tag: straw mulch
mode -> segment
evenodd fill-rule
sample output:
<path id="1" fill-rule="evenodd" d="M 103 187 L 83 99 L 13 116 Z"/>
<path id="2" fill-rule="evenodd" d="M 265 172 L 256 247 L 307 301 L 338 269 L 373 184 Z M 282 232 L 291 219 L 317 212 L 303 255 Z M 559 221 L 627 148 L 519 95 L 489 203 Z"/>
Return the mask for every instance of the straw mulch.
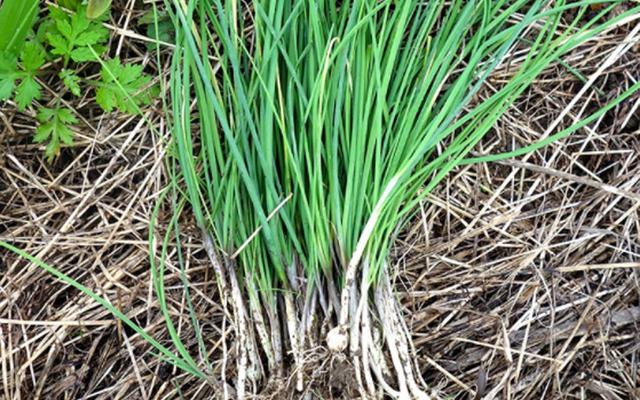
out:
<path id="1" fill-rule="evenodd" d="M 425 380 L 441 393 L 457 399 L 640 399 L 638 360 L 640 356 L 640 96 L 635 96 L 594 124 L 553 145 L 516 160 L 458 168 L 421 207 L 393 250 L 396 290 L 404 308 Z M 167 150 L 167 122 L 159 103 L 145 111 L 145 118 L 99 114 L 88 97 L 74 105 L 85 118 L 75 147 L 66 149 L 52 165 L 44 161 L 41 147 L 30 143 L 35 123 L 32 113 L 18 113 L 11 103 L 0 104 L 0 237 L 39 257 L 103 295 L 164 343 L 170 343 L 154 296 L 150 271 L 149 218 L 168 179 L 163 157 Z M 187 376 L 154 357 L 144 341 L 85 296 L 14 255 L 0 249 L 0 399 L 210 399 L 217 389 Z M 640 47 L 631 48 L 613 66 L 598 70 L 630 31 L 625 26 L 583 46 L 565 61 L 587 78 L 598 72 L 596 81 L 574 102 L 585 82 L 561 65 L 548 70 L 508 113 L 478 148 L 477 154 L 508 150 L 538 140 L 554 125 L 562 127 L 596 109 L 640 77 Z M 227 363 L 227 379 L 233 379 L 233 333 L 217 298 L 217 286 L 196 230 L 190 231 L 191 219 L 185 214 L 179 236 L 194 305 L 217 377 Z M 324 352 L 317 348 L 309 354 L 310 364 L 318 367 L 306 376 L 316 398 L 351 398 L 354 384 L 337 363 L 315 359 Z M 199 353 L 180 280 L 177 249 L 169 246 L 166 284 L 169 307 L 183 339 L 195 356 Z M 145 43 L 134 39 L 126 18 L 115 21 L 127 55 L 157 68 L 146 54 Z M 161 205 L 155 243 L 161 243 L 172 213 L 169 203 Z M 506 67 L 492 78 L 483 97 L 511 71 Z M 287 390 L 276 393 L 275 398 L 300 398 L 300 394 Z"/>

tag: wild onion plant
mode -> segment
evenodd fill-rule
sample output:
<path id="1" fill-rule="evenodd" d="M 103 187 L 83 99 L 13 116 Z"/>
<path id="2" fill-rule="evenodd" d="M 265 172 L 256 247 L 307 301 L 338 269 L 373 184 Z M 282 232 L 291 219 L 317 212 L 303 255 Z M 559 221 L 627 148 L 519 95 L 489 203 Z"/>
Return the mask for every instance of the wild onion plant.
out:
<path id="1" fill-rule="evenodd" d="M 0 243 L 92 297 L 146 339 L 166 361 L 219 387 L 227 397 L 245 398 L 247 388 L 257 391 L 294 373 L 296 389 L 304 389 L 304 365 L 307 353 L 320 346 L 352 361 L 362 397 L 430 398 L 414 356 L 409 332 L 396 303 L 390 281 L 389 249 L 394 239 L 413 215 L 417 206 L 456 166 L 523 154 L 573 132 L 597 118 L 640 89 L 638 82 L 592 115 L 540 141 L 504 154 L 467 156 L 500 117 L 546 68 L 558 64 L 566 53 L 607 30 L 640 19 L 640 6 L 614 16 L 609 12 L 618 2 L 607 2 L 605 7 L 589 7 L 602 1 L 482 0 L 421 1 L 409 0 L 293 1 L 165 0 L 175 26 L 176 44 L 171 66 L 170 105 L 176 172 L 170 191 L 175 212 L 169 230 L 178 231 L 178 216 L 189 202 L 218 279 L 223 305 L 230 304 L 235 320 L 236 345 L 235 394 L 219 379 L 213 375 L 202 336 L 197 337 L 202 360 L 194 358 L 181 340 L 168 311 L 164 290 L 164 261 L 172 231 L 164 237 L 159 264 L 152 256 L 153 283 L 174 350 L 158 342 L 108 301 L 63 273 L 7 243 Z M 487 79 L 496 71 L 510 71 L 506 82 L 487 86 Z M 181 270 L 187 301 L 191 309 L 186 273 Z M 150 249 L 155 252 L 156 245 L 151 228 Z M 197 332 L 198 320 L 190 313 Z"/>
<path id="2" fill-rule="evenodd" d="M 453 168 L 465 162 L 468 154 L 506 110 L 543 70 L 580 44 L 626 19 L 638 17 L 637 7 L 611 19 L 611 4 L 594 14 L 588 2 L 519 0 L 469 1 L 274 1 L 256 0 L 247 5 L 234 0 L 193 0 L 174 4 L 177 44 L 171 72 L 171 94 L 176 152 L 186 192 L 224 292 L 229 286 L 238 336 L 237 394 L 242 398 L 246 386 L 296 370 L 296 387 L 303 389 L 303 352 L 321 343 L 334 352 L 348 351 L 355 367 L 358 385 L 364 397 L 384 392 L 396 398 L 428 398 L 417 364 L 413 361 L 410 335 L 397 307 L 389 281 L 388 253 L 393 240 L 423 200 Z M 492 71 L 511 68 L 510 80 L 478 97 Z M 283 360 L 289 350 L 296 365 L 287 372 Z M 563 137 L 579 127 L 574 125 L 551 138 Z M 615 102 L 638 89 L 637 84 Z"/>

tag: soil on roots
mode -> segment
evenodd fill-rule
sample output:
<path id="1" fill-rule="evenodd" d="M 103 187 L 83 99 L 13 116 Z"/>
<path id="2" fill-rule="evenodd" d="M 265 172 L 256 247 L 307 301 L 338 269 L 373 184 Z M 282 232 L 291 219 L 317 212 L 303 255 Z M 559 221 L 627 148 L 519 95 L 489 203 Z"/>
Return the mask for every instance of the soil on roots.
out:
<path id="1" fill-rule="evenodd" d="M 359 394 L 354 367 L 344 354 L 332 355 L 325 351 L 311 355 L 309 351 L 305 354 L 308 358 L 303 367 L 303 377 L 305 384 L 305 392 L 312 396 L 311 398 L 330 399 L 359 399 Z M 273 380 L 260 392 L 256 398 L 261 399 L 289 400 L 304 397 L 301 393 L 296 391 L 294 373 L 289 379 Z"/>

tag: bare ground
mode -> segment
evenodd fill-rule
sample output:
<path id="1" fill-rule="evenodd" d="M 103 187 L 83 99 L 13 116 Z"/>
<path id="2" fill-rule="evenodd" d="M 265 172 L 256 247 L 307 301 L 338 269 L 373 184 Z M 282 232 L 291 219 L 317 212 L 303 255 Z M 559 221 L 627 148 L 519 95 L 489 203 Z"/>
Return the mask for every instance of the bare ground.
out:
<path id="1" fill-rule="evenodd" d="M 516 160 L 458 168 L 424 204 L 397 243 L 394 253 L 397 292 L 411 329 L 425 380 L 441 393 L 455 399 L 639 399 L 640 313 L 640 97 L 635 96 L 592 125 L 553 145 Z M 41 147 L 30 143 L 34 125 L 33 115 L 17 113 L 11 104 L 0 104 L 0 239 L 14 243 L 99 292 L 165 344 L 170 344 L 152 289 L 148 242 L 149 218 L 167 179 L 162 157 L 166 150 L 166 120 L 157 109 L 146 110 L 151 124 L 141 118 L 101 116 L 84 103 L 76 105 L 86 120 L 76 147 L 66 149 L 52 166 L 43 160 Z M 216 389 L 168 366 L 150 353 L 150 347 L 138 336 L 76 290 L 59 282 L 37 267 L 1 249 L 0 254 L 0 399 L 208 399 Z M 640 77 L 640 48 L 634 47 L 612 66 L 605 69 L 571 108 L 567 108 L 585 83 L 561 65 L 549 70 L 501 120 L 476 153 L 505 151 L 538 140 L 556 121 L 562 127 L 596 109 Z M 229 380 L 233 378 L 233 333 L 219 304 L 214 277 L 196 231 L 183 230 L 180 235 L 192 296 L 215 373 L 219 375 L 226 361 Z M 331 358 L 322 346 L 309 352 L 305 379 L 316 398 L 354 398 L 348 360 Z M 193 355 L 199 354 L 180 281 L 175 247 L 170 247 L 166 285 L 171 314 Z M 574 53 L 567 62 L 587 78 L 594 74 L 629 32 L 624 28 L 599 38 Z M 284 381 L 269 390 L 273 398 L 300 398 Z M 172 212 L 168 203 L 161 207 L 156 239 L 160 242 Z M 120 35 L 132 55 L 144 54 L 144 44 L 126 37 Z M 499 85 L 504 76 L 496 73 L 491 84 Z M 113 24 L 126 28 L 126 18 Z M 187 214 L 181 226 L 190 226 Z"/>

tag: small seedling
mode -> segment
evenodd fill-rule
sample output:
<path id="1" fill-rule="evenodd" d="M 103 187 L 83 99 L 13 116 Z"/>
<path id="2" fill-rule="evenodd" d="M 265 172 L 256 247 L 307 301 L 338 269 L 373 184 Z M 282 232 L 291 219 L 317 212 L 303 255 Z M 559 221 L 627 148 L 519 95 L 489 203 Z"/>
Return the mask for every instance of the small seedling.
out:
<path id="1" fill-rule="evenodd" d="M 49 45 L 51 54 L 57 56 L 62 56 L 65 67 L 71 59 L 76 62 L 86 62 L 95 61 L 95 53 L 103 53 L 106 49 L 105 44 L 109 36 L 108 30 L 98 23 L 89 19 L 84 12 L 77 12 L 71 15 L 67 14 L 58 8 L 50 7 L 50 11 L 49 15 L 53 23 L 48 26 L 49 30 L 46 34 L 46 38 Z"/>
<path id="2" fill-rule="evenodd" d="M 101 81 L 96 83 L 97 87 L 96 92 L 96 101 L 105 111 L 110 112 L 116 109 L 128 113 L 135 113 L 140 105 L 147 105 L 151 102 L 156 93 L 155 89 L 148 90 L 151 80 L 150 76 L 143 74 L 143 66 L 138 64 L 121 64 L 120 60 L 118 58 L 106 61 L 100 73 Z"/>
<path id="3" fill-rule="evenodd" d="M 49 142 L 45 149 L 45 154 L 48 159 L 55 157 L 59 151 L 61 142 L 67 145 L 73 145 L 73 132 L 70 126 L 78 122 L 76 118 L 68 108 L 41 108 L 38 113 L 37 118 L 41 125 L 36 130 L 36 134 L 34 138 L 34 142 L 39 143 Z"/>
<path id="4" fill-rule="evenodd" d="M 78 97 L 91 90 L 95 90 L 97 104 L 106 112 L 117 110 L 127 113 L 139 112 L 139 107 L 150 103 L 156 91 L 151 82 L 151 77 L 143 73 L 143 65 L 124 64 L 118 59 L 100 60 L 106 55 L 109 32 L 102 24 L 109 16 L 110 0 L 90 1 L 85 7 L 80 0 L 60 0 L 57 6 L 50 5 L 46 14 L 38 20 L 38 1 L 6 0 L 0 9 L 0 100 L 13 100 L 20 111 L 34 106 L 39 124 L 33 142 L 45 144 L 45 156 L 50 163 L 58 156 L 62 145 L 73 145 L 73 126 L 79 122 L 74 111 L 66 107 L 61 100 L 65 97 Z M 37 77 L 55 73 L 65 91 L 57 95 L 52 105 L 46 107 L 36 101 L 42 100 L 42 86 Z M 98 80 L 86 79 L 85 73 L 95 72 L 90 63 L 100 62 L 101 68 Z"/>
<path id="5" fill-rule="evenodd" d="M 34 101 L 41 98 L 41 87 L 36 78 L 37 73 L 44 63 L 45 59 L 45 54 L 41 47 L 35 42 L 29 42 L 24 47 L 18 59 L 13 53 L 7 52 L 0 54 L 0 99 L 8 99 L 13 94 L 14 98 L 19 110 L 23 110 Z"/>

